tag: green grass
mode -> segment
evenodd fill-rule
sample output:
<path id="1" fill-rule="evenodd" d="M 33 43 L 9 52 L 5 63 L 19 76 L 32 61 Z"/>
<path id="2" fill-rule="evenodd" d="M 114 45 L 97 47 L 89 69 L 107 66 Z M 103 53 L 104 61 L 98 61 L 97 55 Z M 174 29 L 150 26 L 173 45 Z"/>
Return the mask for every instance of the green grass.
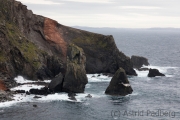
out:
<path id="1" fill-rule="evenodd" d="M 0 52 L 0 62 L 4 62 L 8 59 L 7 58 L 1 50 Z"/>
<path id="2" fill-rule="evenodd" d="M 34 68 L 38 68 L 40 67 L 40 63 L 38 60 L 37 62 L 38 58 L 38 54 L 41 54 L 42 51 L 38 49 L 38 47 L 33 43 L 29 41 L 24 37 L 21 34 L 18 29 L 14 24 L 10 23 L 6 23 L 6 28 L 8 32 L 7 31 L 8 38 L 12 45 L 18 48 L 23 56 L 27 62 L 31 63 L 34 67 Z"/>
<path id="3" fill-rule="evenodd" d="M 72 40 L 72 42 L 78 45 L 79 44 L 87 46 L 93 46 L 94 48 L 107 50 L 110 49 L 111 45 L 110 47 L 107 43 L 109 42 L 107 41 L 106 41 L 100 36 L 92 34 L 89 34 L 89 35 L 78 37 L 76 37 L 76 38 Z"/>

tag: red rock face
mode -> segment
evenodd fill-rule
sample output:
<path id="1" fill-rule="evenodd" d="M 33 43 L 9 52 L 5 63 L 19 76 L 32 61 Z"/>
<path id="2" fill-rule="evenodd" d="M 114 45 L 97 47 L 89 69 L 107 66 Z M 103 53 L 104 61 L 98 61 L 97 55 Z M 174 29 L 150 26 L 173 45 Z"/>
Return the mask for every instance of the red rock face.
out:
<path id="1" fill-rule="evenodd" d="M 0 81 L 0 90 L 4 90 L 3 91 L 7 90 L 7 89 L 3 81 L 1 79 Z"/>
<path id="2" fill-rule="evenodd" d="M 44 25 L 44 33 L 46 40 L 53 42 L 59 46 L 62 52 L 63 56 L 67 57 L 66 56 L 67 52 L 67 44 L 62 37 L 58 31 L 57 26 L 57 22 L 48 18 L 45 18 Z"/>

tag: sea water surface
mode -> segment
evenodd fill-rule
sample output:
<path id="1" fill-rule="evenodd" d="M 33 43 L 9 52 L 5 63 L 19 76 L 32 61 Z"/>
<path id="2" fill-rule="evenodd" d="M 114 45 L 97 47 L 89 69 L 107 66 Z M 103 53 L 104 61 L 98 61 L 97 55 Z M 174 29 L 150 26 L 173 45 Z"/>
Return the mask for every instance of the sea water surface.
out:
<path id="1" fill-rule="evenodd" d="M 46 96 L 41 96 L 43 97 L 35 100 L 34 95 L 28 96 L 24 94 L 19 94 L 15 95 L 14 101 L 4 103 L 0 103 L 0 120 L 36 120 L 34 119 L 42 120 L 114 120 L 112 119 L 122 120 L 176 120 L 180 119 L 180 47 L 180 31 L 175 29 L 175 30 L 144 29 L 116 29 L 111 30 L 105 29 L 94 29 L 91 31 L 106 34 L 111 34 L 114 36 L 116 44 L 120 51 L 124 52 L 127 56 L 136 55 L 143 56 L 149 59 L 150 66 L 147 68 L 156 68 L 166 75 L 166 77 L 147 78 L 148 71 L 136 71 L 138 74 L 138 76 L 127 76 L 133 89 L 133 93 L 124 97 L 122 96 L 115 96 L 105 95 L 104 93 L 112 77 L 105 76 L 101 74 L 88 74 L 88 84 L 86 85 L 85 94 L 76 94 L 77 101 L 73 101 L 69 100 L 66 93 L 58 93 Z M 13 88 L 13 90 L 18 89 L 23 89 L 28 90 L 32 87 L 41 88 L 42 86 L 23 85 L 17 88 Z M 20 83 L 24 82 L 24 78 L 19 76 L 15 79 Z M 92 94 L 92 98 L 86 98 L 87 94 Z M 33 107 L 33 105 L 37 105 L 37 107 Z M 46 82 L 51 82 L 47 80 Z"/>

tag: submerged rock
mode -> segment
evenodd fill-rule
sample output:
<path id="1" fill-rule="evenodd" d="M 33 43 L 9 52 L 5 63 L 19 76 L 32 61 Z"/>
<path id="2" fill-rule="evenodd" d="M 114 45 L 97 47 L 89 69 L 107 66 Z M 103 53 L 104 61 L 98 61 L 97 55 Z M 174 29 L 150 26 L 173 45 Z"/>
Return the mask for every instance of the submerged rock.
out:
<path id="1" fill-rule="evenodd" d="M 148 77 L 152 77 L 161 76 L 166 76 L 164 74 L 160 73 L 158 69 L 149 69 Z"/>
<path id="2" fill-rule="evenodd" d="M 75 101 L 77 101 L 76 97 L 75 99 L 76 94 L 72 92 L 69 92 L 68 95 L 69 98 L 68 99 Z"/>
<path id="3" fill-rule="evenodd" d="M 90 94 L 89 93 L 88 95 L 84 97 L 88 98 L 92 98 L 92 95 Z"/>
<path id="4" fill-rule="evenodd" d="M 139 69 L 144 65 L 148 66 L 149 64 L 148 59 L 144 57 L 140 56 L 133 56 L 135 55 L 131 56 L 131 60 L 133 64 L 133 68 Z"/>
<path id="5" fill-rule="evenodd" d="M 16 90 L 15 93 L 26 93 L 26 91 L 24 90 Z"/>
<path id="6" fill-rule="evenodd" d="M 37 105 L 35 104 L 33 104 L 33 107 L 37 107 Z"/>
<path id="7" fill-rule="evenodd" d="M 38 96 L 34 96 L 33 98 L 34 98 L 38 99 L 43 97 Z"/>
<path id="8" fill-rule="evenodd" d="M 113 77 L 114 74 L 110 73 L 104 73 L 102 74 L 109 77 Z"/>
<path id="9" fill-rule="evenodd" d="M 76 101 L 78 100 L 74 97 L 76 96 L 72 96 L 67 99 L 69 99 L 75 101 Z"/>
<path id="10" fill-rule="evenodd" d="M 131 85 L 130 85 L 125 72 L 123 68 L 119 68 L 116 72 L 112 79 L 111 80 L 109 85 L 105 92 L 106 94 L 113 95 L 119 95 L 124 96 L 132 93 L 133 91 L 131 87 Z"/>

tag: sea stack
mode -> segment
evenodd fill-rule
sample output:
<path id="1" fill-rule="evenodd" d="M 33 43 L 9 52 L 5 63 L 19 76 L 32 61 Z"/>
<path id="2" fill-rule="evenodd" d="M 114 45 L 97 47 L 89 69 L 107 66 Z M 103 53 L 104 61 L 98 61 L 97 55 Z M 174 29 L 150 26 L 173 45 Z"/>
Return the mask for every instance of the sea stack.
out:
<path id="1" fill-rule="evenodd" d="M 158 69 L 149 69 L 148 77 L 152 77 L 161 76 L 166 76 L 164 74 L 160 73 Z"/>
<path id="2" fill-rule="evenodd" d="M 133 91 L 133 89 L 132 89 L 130 84 L 128 80 L 125 72 L 123 68 L 119 68 L 116 72 L 112 79 L 111 80 L 109 85 L 105 92 L 106 94 L 113 95 L 119 95 L 124 96 L 132 93 Z"/>

